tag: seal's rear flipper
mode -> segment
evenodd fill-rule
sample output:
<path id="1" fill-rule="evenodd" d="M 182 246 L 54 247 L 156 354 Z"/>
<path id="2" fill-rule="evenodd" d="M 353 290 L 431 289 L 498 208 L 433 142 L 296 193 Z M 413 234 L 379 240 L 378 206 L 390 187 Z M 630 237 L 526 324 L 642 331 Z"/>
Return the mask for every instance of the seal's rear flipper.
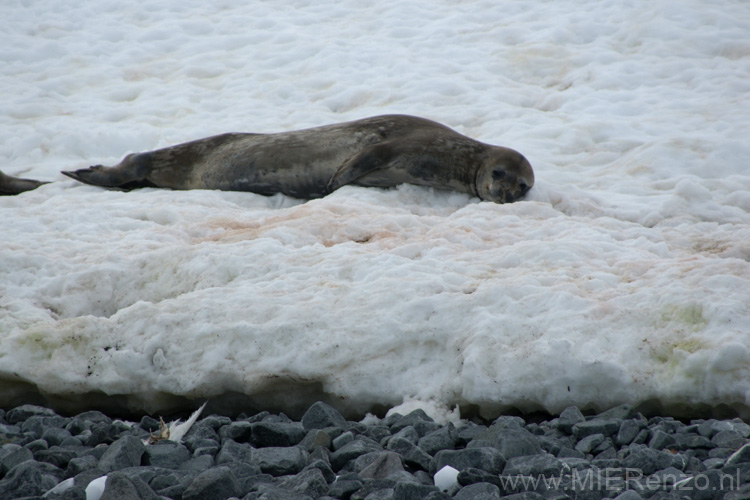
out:
<path id="1" fill-rule="evenodd" d="M 133 154 L 127 156 L 121 163 L 112 167 L 106 167 L 101 165 L 97 165 L 86 168 L 73 171 L 62 171 L 63 174 L 85 184 L 104 187 L 128 190 L 145 187 L 156 187 L 156 185 L 146 179 L 150 171 L 149 164 L 149 158 L 147 154 Z"/>
<path id="2" fill-rule="evenodd" d="M 115 167 L 92 166 L 91 167 L 74 171 L 62 171 L 61 173 L 71 178 L 83 183 L 96 186 L 120 189 L 126 191 L 140 188 L 151 187 L 159 187 L 147 180 L 128 180 L 111 172 Z"/>
<path id="3" fill-rule="evenodd" d="M 117 187 L 119 183 L 112 183 L 112 176 L 109 175 L 104 171 L 105 167 L 99 165 L 73 171 L 62 171 L 61 173 L 80 182 L 91 185 L 107 187 Z"/>
<path id="4" fill-rule="evenodd" d="M 0 196 L 7 195 L 16 195 L 24 192 L 33 190 L 42 185 L 49 183 L 46 182 L 29 179 L 20 178 L 7 175 L 0 171 Z"/>

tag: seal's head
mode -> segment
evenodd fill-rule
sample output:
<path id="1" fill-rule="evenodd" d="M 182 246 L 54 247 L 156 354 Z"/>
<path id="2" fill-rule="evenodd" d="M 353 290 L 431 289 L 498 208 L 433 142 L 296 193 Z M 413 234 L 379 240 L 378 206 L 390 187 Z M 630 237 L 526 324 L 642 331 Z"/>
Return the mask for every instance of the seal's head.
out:
<path id="1" fill-rule="evenodd" d="M 483 200 L 499 203 L 510 203 L 523 197 L 534 184 L 534 175 L 531 165 L 523 155 L 512 149 L 494 146 L 491 150 L 477 171 L 476 182 L 477 195 Z"/>

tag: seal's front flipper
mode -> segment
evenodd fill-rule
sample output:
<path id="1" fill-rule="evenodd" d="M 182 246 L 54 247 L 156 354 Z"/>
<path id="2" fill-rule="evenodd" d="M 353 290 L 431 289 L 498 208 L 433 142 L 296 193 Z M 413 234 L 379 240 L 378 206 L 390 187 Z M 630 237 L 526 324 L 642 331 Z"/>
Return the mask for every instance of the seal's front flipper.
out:
<path id="1" fill-rule="evenodd" d="M 39 181 L 31 179 L 26 179 L 7 175 L 0 171 L 0 196 L 5 195 L 16 195 L 26 191 L 30 191 L 48 182 Z"/>
<path id="2" fill-rule="evenodd" d="M 342 164 L 328 182 L 328 193 L 332 192 L 341 187 L 356 181 L 362 177 L 376 170 L 386 167 L 396 155 L 393 147 L 387 143 L 382 143 L 363 150 L 352 157 Z"/>
<path id="3" fill-rule="evenodd" d="M 73 171 L 62 171 L 63 174 L 85 184 L 97 186 L 127 190 L 145 187 L 156 187 L 153 183 L 147 180 L 147 177 L 150 172 L 149 161 L 147 154 L 130 154 L 119 164 L 112 167 L 107 167 L 99 165 Z"/>

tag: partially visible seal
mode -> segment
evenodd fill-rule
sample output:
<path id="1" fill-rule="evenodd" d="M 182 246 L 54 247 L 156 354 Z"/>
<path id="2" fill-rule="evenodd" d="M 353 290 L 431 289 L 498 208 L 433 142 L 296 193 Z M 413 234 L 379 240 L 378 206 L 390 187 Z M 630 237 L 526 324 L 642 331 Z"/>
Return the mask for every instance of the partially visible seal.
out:
<path id="1" fill-rule="evenodd" d="M 128 189 L 150 187 L 178 189 L 211 189 L 252 192 L 267 195 L 281 193 L 298 198 L 309 199 L 322 197 L 347 184 L 386 188 L 405 183 L 464 192 L 488 201 L 503 203 L 518 200 L 534 185 L 534 173 L 525 156 L 511 149 L 485 144 L 462 135 L 441 124 L 426 119 L 403 115 L 388 115 L 303 130 L 271 134 L 227 133 L 153 151 L 128 155 L 117 165 L 110 167 L 97 166 L 63 173 L 81 182 L 104 187 Z"/>
<path id="2" fill-rule="evenodd" d="M 44 182 L 35 180 L 16 177 L 5 174 L 0 170 L 0 195 L 15 195 L 35 189 L 40 186 L 48 182 Z"/>

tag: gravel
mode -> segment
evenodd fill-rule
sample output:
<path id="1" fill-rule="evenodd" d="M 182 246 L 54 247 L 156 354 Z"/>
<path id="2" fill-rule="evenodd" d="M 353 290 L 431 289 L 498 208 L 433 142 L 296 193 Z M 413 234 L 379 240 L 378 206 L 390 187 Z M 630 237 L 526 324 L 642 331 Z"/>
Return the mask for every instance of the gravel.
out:
<path id="1" fill-rule="evenodd" d="M 337 410 L 319 401 L 310 407 L 299 422 L 267 412 L 233 419 L 213 414 L 197 420 L 180 442 L 149 439 L 160 427 L 159 421 L 146 415 L 137 423 L 122 422 L 94 410 L 70 417 L 31 404 L 0 412 L 0 499 L 86 500 L 88 486 L 90 498 L 138 500 L 172 499 L 177 500 L 276 500 L 433 500 L 460 499 L 633 500 L 646 499 L 735 500 L 750 499 L 750 425 L 739 419 L 682 421 L 667 417 L 646 418 L 627 405 L 588 417 L 576 407 L 566 408 L 557 418 L 528 420 L 515 416 L 502 416 L 491 422 L 478 420 L 440 425 L 419 409 L 407 415 L 393 414 L 382 420 L 368 418 L 367 423 L 347 421 Z"/>

